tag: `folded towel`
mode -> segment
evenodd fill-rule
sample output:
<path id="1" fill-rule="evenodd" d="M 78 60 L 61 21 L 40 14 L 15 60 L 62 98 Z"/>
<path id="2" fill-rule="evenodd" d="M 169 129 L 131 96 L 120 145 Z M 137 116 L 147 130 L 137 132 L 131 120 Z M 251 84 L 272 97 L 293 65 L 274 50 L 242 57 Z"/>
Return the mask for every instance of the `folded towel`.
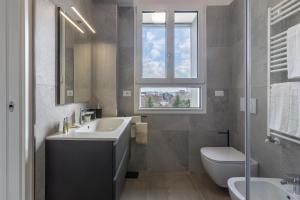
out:
<path id="1" fill-rule="evenodd" d="M 133 124 L 141 122 L 141 116 L 132 116 L 131 119 L 132 117 L 131 123 L 133 123 Z"/>
<path id="2" fill-rule="evenodd" d="M 140 123 L 141 121 L 141 116 L 132 116 L 131 125 L 132 123 L 131 130 L 131 138 L 135 138 L 136 136 L 136 123 Z"/>
<path id="3" fill-rule="evenodd" d="M 131 127 L 131 138 L 135 138 L 136 136 L 136 124 L 132 124 Z"/>
<path id="4" fill-rule="evenodd" d="M 298 117 L 300 120 L 299 111 L 299 101 L 300 95 L 299 97 L 300 84 L 295 82 L 296 83 L 290 83 L 289 100 L 290 101 L 289 106 L 288 126 L 288 129 L 287 134 L 292 135 L 296 135 L 298 131 Z M 300 129 L 300 126 L 299 127 Z"/>
<path id="5" fill-rule="evenodd" d="M 278 84 L 274 84 L 271 86 L 270 103 L 270 112 L 269 110 L 270 116 L 270 121 L 269 121 L 271 129 L 287 133 L 288 131 L 288 119 L 289 109 L 290 99 L 289 101 L 290 84 L 288 83 L 282 83 Z"/>
<path id="6" fill-rule="evenodd" d="M 300 83 L 296 82 L 290 82 L 286 83 L 280 83 L 271 85 L 270 104 L 270 108 L 269 112 L 270 116 L 269 122 L 270 126 L 270 129 L 284 133 L 293 136 L 300 137 Z"/>
<path id="7" fill-rule="evenodd" d="M 295 134 L 293 133 L 289 133 L 296 137 L 300 138 L 300 83 L 298 82 L 293 84 L 292 93 L 292 105 L 293 113 L 296 113 L 297 116 L 293 119 L 297 122 L 293 122 L 296 123 L 297 129 L 295 132 Z"/>
<path id="8" fill-rule="evenodd" d="M 298 78 L 300 77 L 300 58 L 299 54 L 300 50 L 300 24 L 297 25 L 292 27 L 288 29 L 287 34 L 287 55 L 288 73 L 288 77 L 289 79 Z"/>
<path id="9" fill-rule="evenodd" d="M 136 123 L 136 143 L 139 144 L 147 144 L 148 142 L 148 123 Z"/>

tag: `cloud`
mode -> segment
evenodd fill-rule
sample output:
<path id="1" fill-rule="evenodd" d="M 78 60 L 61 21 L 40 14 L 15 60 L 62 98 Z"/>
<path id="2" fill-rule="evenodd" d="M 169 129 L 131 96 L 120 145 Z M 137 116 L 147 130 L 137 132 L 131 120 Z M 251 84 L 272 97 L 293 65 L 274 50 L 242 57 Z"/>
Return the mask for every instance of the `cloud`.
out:
<path id="1" fill-rule="evenodd" d="M 182 60 L 182 62 L 178 65 L 175 67 L 175 73 L 177 78 L 189 78 L 191 75 L 191 61 L 188 59 L 184 59 L 186 60 Z"/>
<path id="2" fill-rule="evenodd" d="M 150 54 L 153 59 L 154 59 L 160 56 L 161 52 L 160 53 L 160 49 L 156 48 L 157 49 L 152 48 L 154 49 L 151 49 Z"/>
<path id="3" fill-rule="evenodd" d="M 152 41 L 155 39 L 155 34 L 149 31 L 147 31 L 146 36 L 147 41 L 151 42 Z"/>
<path id="4" fill-rule="evenodd" d="M 191 41 L 189 37 L 188 39 L 187 39 L 183 42 L 179 43 L 178 48 L 179 46 L 179 50 L 184 51 L 190 51 L 191 47 Z"/>
<path id="5" fill-rule="evenodd" d="M 147 60 L 149 61 L 144 61 L 143 66 L 143 78 L 164 78 L 165 76 L 165 68 L 163 64 L 163 63 L 157 61 L 151 60 Z"/>
<path id="6" fill-rule="evenodd" d="M 191 51 L 191 46 L 190 29 L 178 28 L 175 32 L 175 74 L 177 78 L 190 78 L 191 76 Z"/>
<path id="7" fill-rule="evenodd" d="M 146 78 L 164 78 L 165 76 L 165 56 L 166 52 L 165 41 L 165 30 L 156 28 L 145 28 L 143 31 L 143 77 Z"/>

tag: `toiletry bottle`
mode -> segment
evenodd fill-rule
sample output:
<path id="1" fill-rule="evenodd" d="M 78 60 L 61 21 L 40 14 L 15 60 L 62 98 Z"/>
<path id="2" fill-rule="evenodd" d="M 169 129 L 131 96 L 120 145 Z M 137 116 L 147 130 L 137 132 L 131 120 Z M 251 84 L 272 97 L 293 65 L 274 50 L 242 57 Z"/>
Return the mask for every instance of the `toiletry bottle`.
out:
<path id="1" fill-rule="evenodd" d="M 68 132 L 69 132 L 72 126 L 72 115 L 70 114 L 67 118 L 67 124 Z"/>
<path id="2" fill-rule="evenodd" d="M 68 132 L 67 122 L 67 118 L 64 118 L 63 125 L 63 134 L 67 134 Z"/>

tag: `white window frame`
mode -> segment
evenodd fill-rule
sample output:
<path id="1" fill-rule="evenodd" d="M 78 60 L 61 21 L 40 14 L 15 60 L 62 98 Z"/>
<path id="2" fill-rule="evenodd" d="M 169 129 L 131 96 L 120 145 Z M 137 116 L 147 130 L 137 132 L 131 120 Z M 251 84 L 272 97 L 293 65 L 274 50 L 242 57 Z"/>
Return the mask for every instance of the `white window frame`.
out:
<path id="1" fill-rule="evenodd" d="M 135 52 L 134 83 L 134 111 L 138 114 L 142 113 L 147 114 L 176 114 L 180 113 L 197 114 L 206 114 L 207 88 L 207 83 L 206 85 L 207 75 L 206 40 L 206 10 L 204 6 L 198 8 L 178 6 L 169 6 L 137 6 L 135 13 Z M 147 11 L 166 12 L 166 26 L 167 36 L 166 44 L 167 48 L 166 73 L 167 78 L 142 78 L 142 25 L 143 27 L 142 18 L 142 13 Z M 197 78 L 175 78 L 174 51 L 174 32 L 175 28 L 174 17 L 175 12 L 198 12 L 198 57 Z M 140 108 L 140 89 L 143 87 L 184 87 L 199 88 L 199 102 L 200 108 Z"/>

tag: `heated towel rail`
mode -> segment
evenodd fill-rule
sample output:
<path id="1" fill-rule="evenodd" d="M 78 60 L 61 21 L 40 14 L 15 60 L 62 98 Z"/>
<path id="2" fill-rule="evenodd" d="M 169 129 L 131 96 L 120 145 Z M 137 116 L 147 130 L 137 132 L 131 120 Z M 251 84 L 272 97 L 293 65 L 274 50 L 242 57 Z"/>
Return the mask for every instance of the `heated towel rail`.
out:
<path id="1" fill-rule="evenodd" d="M 269 123 L 270 115 L 269 117 L 270 105 L 271 80 L 272 74 L 279 73 L 287 73 L 288 68 L 287 59 L 287 31 L 289 27 L 285 27 L 283 31 L 279 32 L 277 25 L 295 15 L 300 13 L 300 0 L 284 0 L 273 7 L 268 9 L 268 92 L 268 136 L 273 135 L 277 137 L 293 142 L 300 144 L 300 138 L 297 138 L 284 133 L 279 132 L 275 130 L 270 129 Z M 276 31 L 272 30 L 276 28 Z"/>

